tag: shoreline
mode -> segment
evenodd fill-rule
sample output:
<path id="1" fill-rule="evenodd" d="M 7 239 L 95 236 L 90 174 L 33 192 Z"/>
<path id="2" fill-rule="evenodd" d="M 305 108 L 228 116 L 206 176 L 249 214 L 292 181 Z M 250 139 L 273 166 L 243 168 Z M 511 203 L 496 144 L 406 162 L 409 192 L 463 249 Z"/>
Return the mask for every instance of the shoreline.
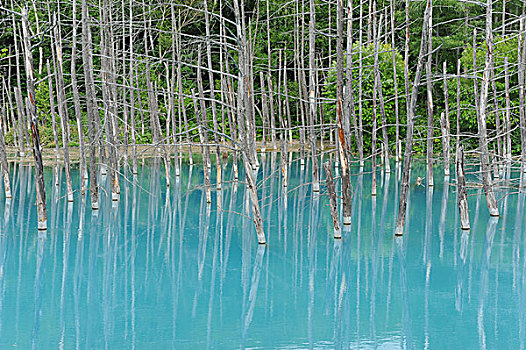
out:
<path id="1" fill-rule="evenodd" d="M 13 146 L 6 146 L 7 160 L 10 163 L 32 164 L 34 160 L 32 148 L 26 148 L 23 156 L 18 155 L 18 149 Z M 56 162 L 63 163 L 64 151 L 64 147 L 59 147 L 58 154 L 56 148 L 47 148 L 42 148 L 42 158 L 44 166 L 51 166 L 56 164 Z M 150 144 L 137 144 L 137 158 L 147 158 L 162 157 L 160 148 Z M 179 153 L 188 156 L 191 147 L 192 154 L 197 154 L 201 155 L 203 147 L 199 144 L 192 144 L 192 146 L 185 144 L 178 146 Z M 265 143 L 261 142 L 256 142 L 256 148 L 257 152 L 279 152 L 279 142 L 274 145 L 270 142 Z M 69 146 L 69 153 L 71 164 L 80 163 L 80 148 L 77 146 Z M 294 141 L 287 144 L 287 152 L 299 152 L 301 147 L 299 141 Z M 229 144 L 219 144 L 221 153 L 232 153 L 232 146 Z M 324 144 L 323 149 L 317 148 L 323 152 L 335 149 L 334 145 Z M 127 149 L 128 158 L 132 158 L 133 146 L 128 144 Z M 118 145 L 119 156 L 123 158 L 124 145 Z M 211 154 L 215 154 L 216 144 L 210 144 Z M 167 144 L 166 148 L 172 148 L 174 145 Z M 305 149 L 306 153 L 310 149 L 306 144 Z M 169 153 L 173 156 L 173 151 Z M 88 153 L 85 158 L 89 158 Z"/>

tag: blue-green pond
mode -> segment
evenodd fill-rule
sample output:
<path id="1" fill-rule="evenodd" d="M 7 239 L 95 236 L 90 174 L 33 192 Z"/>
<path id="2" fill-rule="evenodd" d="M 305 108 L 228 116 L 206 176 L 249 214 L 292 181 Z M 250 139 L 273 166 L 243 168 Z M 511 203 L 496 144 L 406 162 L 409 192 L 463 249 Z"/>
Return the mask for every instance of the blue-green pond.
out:
<path id="1" fill-rule="evenodd" d="M 73 204 L 67 204 L 63 170 L 59 175 L 60 187 L 54 185 L 52 168 L 46 168 L 48 231 L 37 232 L 33 168 L 23 165 L 11 165 L 13 200 L 7 201 L 0 195 L 0 348 L 5 349 L 233 349 L 334 349 L 515 349 L 524 348 L 526 337 L 526 247 L 524 217 L 525 195 L 497 187 L 501 217 L 490 219 L 484 197 L 477 188 L 469 190 L 471 232 L 460 231 L 454 179 L 444 183 L 439 166 L 435 170 L 435 187 L 411 186 L 405 236 L 393 237 L 398 203 L 399 173 L 393 163 L 390 176 L 378 171 L 378 196 L 372 198 L 370 166 L 363 175 L 353 166 L 353 222 L 340 239 L 335 241 L 324 183 L 320 194 L 311 193 L 309 162 L 303 170 L 298 161 L 290 166 L 287 192 L 281 185 L 278 154 L 268 154 L 261 159 L 258 178 L 267 245 L 258 246 L 246 186 L 233 180 L 231 163 L 224 164 L 222 191 L 212 190 L 212 204 L 205 203 L 202 166 L 183 163 L 180 179 L 166 189 L 162 166 L 156 160 L 146 160 L 136 177 L 122 170 L 120 200 L 112 203 L 108 178 L 101 177 L 101 211 L 92 212 L 89 197 L 76 192 Z M 416 162 L 410 177 L 425 176 L 425 164 Z M 78 169 L 73 169 L 74 188 L 79 188 Z M 215 170 L 212 166 L 212 183 L 215 183 Z"/>

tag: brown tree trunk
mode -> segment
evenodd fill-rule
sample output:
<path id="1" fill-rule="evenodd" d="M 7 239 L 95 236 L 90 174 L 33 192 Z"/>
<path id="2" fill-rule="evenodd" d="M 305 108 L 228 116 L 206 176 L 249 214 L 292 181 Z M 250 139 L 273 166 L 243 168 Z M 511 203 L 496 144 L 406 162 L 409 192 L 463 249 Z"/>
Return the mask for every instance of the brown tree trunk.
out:
<path id="1" fill-rule="evenodd" d="M 341 231 L 339 219 L 339 214 L 337 208 L 337 201 L 336 196 L 335 185 L 330 164 L 330 162 L 325 162 L 324 166 L 326 177 L 327 190 L 328 192 L 330 203 L 330 207 L 331 217 L 333 222 L 334 232 L 334 238 L 338 239 L 341 238 Z"/>

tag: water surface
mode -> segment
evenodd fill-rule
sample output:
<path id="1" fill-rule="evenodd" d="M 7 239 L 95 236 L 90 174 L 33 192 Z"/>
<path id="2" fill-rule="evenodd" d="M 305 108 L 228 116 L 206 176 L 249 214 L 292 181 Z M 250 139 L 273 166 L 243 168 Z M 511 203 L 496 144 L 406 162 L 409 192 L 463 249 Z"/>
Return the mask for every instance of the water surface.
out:
<path id="1" fill-rule="evenodd" d="M 33 168 L 19 165 L 11 167 L 13 201 L 0 200 L 0 348 L 109 348 L 113 349 L 218 348 L 285 349 L 328 348 L 439 349 L 524 348 L 526 312 L 526 266 L 523 218 L 525 196 L 498 191 L 501 218 L 490 219 L 483 196 L 471 189 L 469 202 L 472 231 L 460 231 L 455 188 L 442 180 L 437 169 L 434 190 L 419 185 L 411 188 L 406 233 L 400 240 L 393 237 L 400 177 L 394 165 L 389 177 L 379 172 L 378 197 L 371 197 L 371 175 L 353 168 L 353 223 L 340 240 L 334 240 L 325 186 L 319 196 L 310 192 L 310 170 L 294 162 L 289 170 L 289 184 L 287 192 L 281 186 L 278 156 L 269 154 L 262 159 L 258 175 L 267 246 L 258 246 L 245 185 L 234 182 L 230 163 L 225 165 L 223 191 L 213 191 L 212 205 L 205 202 L 202 167 L 183 164 L 181 178 L 166 189 L 163 170 L 157 161 L 147 161 L 139 170 L 139 175 L 122 177 L 120 202 L 111 202 L 108 179 L 101 178 L 101 210 L 96 214 L 90 210 L 90 200 L 76 191 L 74 205 L 66 203 L 64 173 L 60 173 L 60 186 L 54 187 L 52 168 L 46 168 L 48 219 L 48 232 L 37 232 Z M 411 177 L 425 174 L 425 164 L 414 165 Z M 74 187 L 78 188 L 78 170 L 73 169 Z"/>

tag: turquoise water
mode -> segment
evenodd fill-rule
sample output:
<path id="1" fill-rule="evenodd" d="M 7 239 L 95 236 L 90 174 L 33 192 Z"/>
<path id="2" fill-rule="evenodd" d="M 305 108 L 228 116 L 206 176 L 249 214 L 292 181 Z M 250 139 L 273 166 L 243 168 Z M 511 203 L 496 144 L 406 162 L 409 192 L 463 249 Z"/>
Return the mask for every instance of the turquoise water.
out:
<path id="1" fill-rule="evenodd" d="M 76 192 L 73 206 L 66 202 L 64 185 L 54 187 L 52 168 L 46 169 L 48 215 L 48 232 L 37 232 L 33 168 L 18 165 L 11 168 L 13 199 L 9 204 L 1 194 L 0 200 L 0 348 L 166 349 L 229 348 L 273 349 L 342 348 L 429 349 L 515 349 L 524 348 L 526 320 L 526 241 L 524 237 L 524 195 L 499 193 L 501 216 L 497 221 L 489 218 L 484 198 L 471 189 L 469 201 L 472 230 L 468 233 L 460 231 L 454 187 L 443 183 L 438 167 L 433 191 L 421 186 L 411 187 L 406 235 L 399 239 L 393 238 L 398 191 L 398 175 L 394 167 L 389 179 L 379 172 L 378 198 L 371 197 L 370 173 L 353 176 L 353 224 L 340 240 L 334 240 L 326 194 L 313 195 L 308 185 L 310 169 L 302 170 L 296 161 L 290 168 L 288 194 L 283 193 L 276 155 L 267 155 L 259 168 L 260 195 L 268 246 L 258 246 L 256 239 L 244 185 L 234 183 L 230 165 L 225 165 L 223 191 L 213 191 L 212 205 L 205 204 L 202 167 L 183 165 L 181 179 L 166 190 L 163 170 L 153 160 L 142 166 L 137 177 L 122 178 L 120 202 L 111 203 L 108 179 L 102 179 L 101 210 L 94 216 L 89 201 Z M 412 179 L 425 174 L 424 164 L 414 164 Z M 73 170 L 74 186 L 78 188 L 78 170 Z"/>

